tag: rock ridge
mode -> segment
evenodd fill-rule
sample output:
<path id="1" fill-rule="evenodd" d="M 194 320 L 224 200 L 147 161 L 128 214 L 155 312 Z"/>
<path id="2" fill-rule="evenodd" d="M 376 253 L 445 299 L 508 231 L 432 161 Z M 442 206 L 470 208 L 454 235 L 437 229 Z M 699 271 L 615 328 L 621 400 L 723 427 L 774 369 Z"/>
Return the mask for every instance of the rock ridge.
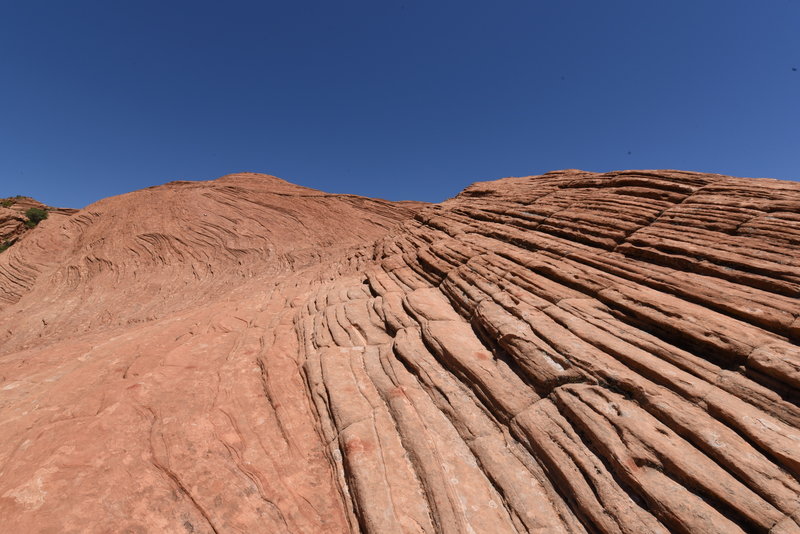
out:
<path id="1" fill-rule="evenodd" d="M 535 176 L 478 182 L 442 204 L 396 203 L 306 189 L 270 176 L 242 173 L 207 182 L 172 183 L 99 202 L 63 220 L 46 221 L 0 257 L 0 513 L 12 531 L 481 533 L 800 532 L 800 183 L 668 170 L 633 170 L 600 174 L 571 169 Z"/>
<path id="2" fill-rule="evenodd" d="M 19 241 L 33 226 L 26 215 L 26 211 L 32 208 L 46 211 L 50 215 L 57 217 L 69 216 L 79 210 L 67 208 L 55 208 L 44 204 L 32 198 L 18 195 L 13 197 L 0 198 L 0 245 L 4 250 Z"/>

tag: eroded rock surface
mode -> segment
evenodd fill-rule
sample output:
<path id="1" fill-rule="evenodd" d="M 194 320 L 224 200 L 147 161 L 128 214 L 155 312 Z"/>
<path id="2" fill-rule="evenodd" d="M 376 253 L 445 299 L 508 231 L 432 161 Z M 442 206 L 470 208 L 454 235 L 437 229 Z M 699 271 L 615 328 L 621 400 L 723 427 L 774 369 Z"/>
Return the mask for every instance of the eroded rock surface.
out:
<path id="1" fill-rule="evenodd" d="M 800 532 L 800 184 L 673 171 L 631 171 L 603 174 L 561 170 L 546 175 L 478 183 L 443 204 L 395 203 L 309 190 L 265 175 L 235 174 L 215 181 L 173 183 L 101 201 L 68 218 L 46 221 L 0 257 L 0 517 L 12 532 L 542 532 Z"/>
<path id="2" fill-rule="evenodd" d="M 50 207 L 32 198 L 23 196 L 14 196 L 16 197 L 0 198 L 0 250 L 8 248 L 19 240 L 33 228 L 25 214 L 28 209 L 33 208 L 47 211 L 49 216 L 60 218 L 69 216 L 78 211 L 74 209 Z"/>

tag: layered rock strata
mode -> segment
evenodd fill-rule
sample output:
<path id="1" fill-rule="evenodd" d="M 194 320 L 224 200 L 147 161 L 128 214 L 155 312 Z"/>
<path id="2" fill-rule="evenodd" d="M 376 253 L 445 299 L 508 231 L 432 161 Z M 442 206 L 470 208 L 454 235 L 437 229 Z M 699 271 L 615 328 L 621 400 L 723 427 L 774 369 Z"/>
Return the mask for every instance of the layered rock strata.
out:
<path id="1" fill-rule="evenodd" d="M 321 193 L 261 175 L 234 175 L 203 183 L 175 183 L 102 201 L 63 221 L 47 221 L 0 258 L 0 514 L 15 531 L 38 532 L 542 532 L 800 532 L 800 184 L 673 171 L 632 171 L 598 174 L 572 170 L 475 184 L 442 205 L 405 204 Z"/>
<path id="2" fill-rule="evenodd" d="M 69 216 L 78 211 L 74 209 L 50 207 L 30 197 L 16 196 L 17 197 L 0 198 L 0 247 L 5 249 L 18 241 L 33 227 L 24 212 L 32 208 L 47 211 L 48 216 L 61 217 Z"/>

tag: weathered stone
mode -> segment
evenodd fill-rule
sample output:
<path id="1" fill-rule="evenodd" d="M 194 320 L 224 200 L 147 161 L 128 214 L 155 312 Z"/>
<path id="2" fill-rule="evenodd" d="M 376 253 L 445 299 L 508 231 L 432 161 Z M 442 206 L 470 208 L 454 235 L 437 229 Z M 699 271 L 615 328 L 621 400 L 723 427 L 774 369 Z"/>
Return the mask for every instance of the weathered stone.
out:
<path id="1" fill-rule="evenodd" d="M 396 203 L 311 190 L 265 175 L 237 174 L 209 182 L 176 182 L 101 201 L 78 212 L 58 211 L 0 255 L 0 515 L 8 532 L 369 532 L 373 533 L 596 532 L 800 532 L 800 184 L 675 171 L 627 171 L 599 174 L 570 170 L 478 183 L 440 205 Z M 19 232 L 19 216 L 0 209 L 0 231 Z"/>

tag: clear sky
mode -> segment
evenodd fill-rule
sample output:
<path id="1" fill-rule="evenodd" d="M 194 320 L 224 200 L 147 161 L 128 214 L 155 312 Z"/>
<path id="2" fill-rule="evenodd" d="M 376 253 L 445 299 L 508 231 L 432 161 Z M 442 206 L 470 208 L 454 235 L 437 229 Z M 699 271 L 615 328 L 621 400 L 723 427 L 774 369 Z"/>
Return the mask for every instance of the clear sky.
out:
<path id="1" fill-rule="evenodd" d="M 173 180 L 200 180 L 240 171 L 267 172 L 308 187 L 393 199 L 444 200 L 474 181 L 572 168 L 600 171 L 633 168 L 668 168 L 792 179 L 800 178 L 800 0 L 470 1 L 409 0 L 240 2 L 0 0 L 0 197 L 24 193 L 56 206 L 81 207 L 101 198 Z"/>

